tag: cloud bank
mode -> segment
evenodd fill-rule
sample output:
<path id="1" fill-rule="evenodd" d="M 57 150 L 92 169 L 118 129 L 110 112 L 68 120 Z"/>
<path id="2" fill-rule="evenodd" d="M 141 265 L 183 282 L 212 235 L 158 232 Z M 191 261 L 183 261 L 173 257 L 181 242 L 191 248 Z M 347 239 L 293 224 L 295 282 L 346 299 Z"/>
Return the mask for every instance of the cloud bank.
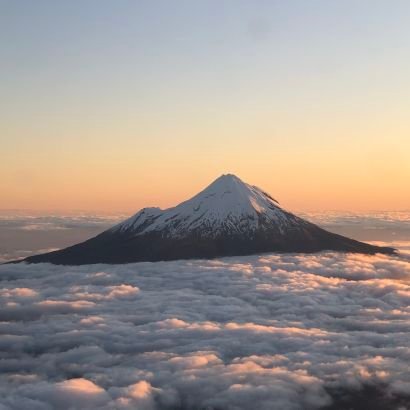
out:
<path id="1" fill-rule="evenodd" d="M 3 211 L 0 210 L 0 263 L 26 257 L 34 254 L 43 253 L 72 245 L 76 243 L 81 242 L 100 233 L 126 217 L 125 215 L 104 215 L 85 213 L 73 213 L 50 215 L 42 215 L 37 212 L 19 211 L 21 212 Z"/>
<path id="2" fill-rule="evenodd" d="M 335 392 L 359 393 L 367 388 L 377 388 L 386 400 L 406 402 L 410 389 L 410 262 L 400 257 L 351 255 L 324 253 L 313 255 L 269 255 L 211 260 L 141 263 L 117 266 L 97 265 L 82 267 L 61 267 L 45 264 L 0 266 L 1 289 L 0 332 L 0 409 L 145 409 L 317 409 L 335 405 Z"/>
<path id="3" fill-rule="evenodd" d="M 100 227 L 105 230 L 127 216 L 121 213 L 113 215 L 109 214 L 78 213 L 74 212 L 63 214 L 54 214 L 44 215 L 40 213 L 24 211 L 15 212 L 9 211 L 0 211 L 0 229 L 6 228 L 27 231 L 42 231 L 63 230 L 81 228 L 87 228 Z"/>

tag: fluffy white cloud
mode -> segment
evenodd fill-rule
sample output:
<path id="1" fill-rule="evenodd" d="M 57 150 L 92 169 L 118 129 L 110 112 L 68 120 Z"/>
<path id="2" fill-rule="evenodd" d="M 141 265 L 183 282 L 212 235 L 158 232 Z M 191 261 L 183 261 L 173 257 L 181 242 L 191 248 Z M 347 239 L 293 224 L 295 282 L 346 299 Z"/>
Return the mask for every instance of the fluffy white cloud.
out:
<path id="1" fill-rule="evenodd" d="M 323 254 L 309 255 L 283 254 L 205 260 L 74 267 L 20 264 L 0 266 L 0 334 L 0 408 L 17 410 L 81 409 L 85 408 L 154 410 L 161 409 L 319 409 L 350 397 L 353 403 L 367 389 L 376 389 L 384 408 L 410 403 L 409 385 L 410 381 L 410 264 L 406 256 Z"/>

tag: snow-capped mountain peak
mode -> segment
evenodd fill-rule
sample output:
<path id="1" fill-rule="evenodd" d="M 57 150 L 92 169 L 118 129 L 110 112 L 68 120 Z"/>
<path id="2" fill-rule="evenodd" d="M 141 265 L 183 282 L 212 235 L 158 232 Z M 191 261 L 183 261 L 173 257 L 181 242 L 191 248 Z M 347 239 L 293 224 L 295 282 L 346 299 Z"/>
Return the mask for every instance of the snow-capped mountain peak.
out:
<path id="1" fill-rule="evenodd" d="M 202 191 L 190 199 L 174 207 L 162 211 L 158 208 L 145 208 L 124 222 L 112 228 L 112 232 L 121 232 L 129 234 L 139 235 L 155 231 L 161 231 L 167 236 L 175 236 L 180 237 L 197 230 L 202 235 L 217 235 L 224 231 L 241 232 L 245 230 L 252 231 L 258 228 L 262 224 L 276 224 L 279 232 L 283 232 L 285 228 L 293 222 L 293 216 L 281 209 L 276 201 L 268 194 L 255 186 L 250 185 L 244 182 L 236 176 L 231 174 L 223 174 Z"/>

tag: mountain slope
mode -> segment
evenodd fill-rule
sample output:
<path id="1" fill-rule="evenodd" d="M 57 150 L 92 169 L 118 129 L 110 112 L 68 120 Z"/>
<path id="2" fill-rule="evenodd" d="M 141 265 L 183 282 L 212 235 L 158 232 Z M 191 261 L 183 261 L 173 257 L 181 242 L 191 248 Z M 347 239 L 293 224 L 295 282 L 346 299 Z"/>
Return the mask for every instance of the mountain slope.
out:
<path id="1" fill-rule="evenodd" d="M 152 261 L 194 258 L 207 258 L 268 252 L 314 252 L 326 250 L 367 253 L 393 253 L 394 249 L 377 247 L 350 239 L 324 230 L 317 226 L 282 209 L 277 201 L 261 189 L 245 183 L 235 176 L 228 174 L 220 177 L 205 189 L 191 199 L 165 211 L 158 208 L 144 208 L 135 215 L 92 239 L 65 249 L 31 257 L 24 260 L 29 263 L 50 262 L 56 264 L 78 265 L 96 263 L 126 263 L 140 261 Z"/>

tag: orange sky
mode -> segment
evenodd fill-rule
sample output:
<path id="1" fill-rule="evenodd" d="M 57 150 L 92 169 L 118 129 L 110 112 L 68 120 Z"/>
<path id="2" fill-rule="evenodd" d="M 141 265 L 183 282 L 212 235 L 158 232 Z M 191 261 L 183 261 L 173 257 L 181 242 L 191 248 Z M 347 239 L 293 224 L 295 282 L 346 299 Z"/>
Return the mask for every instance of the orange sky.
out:
<path id="1" fill-rule="evenodd" d="M 0 51 L 6 62 L 1 68 L 0 175 L 0 209 L 135 211 L 144 206 L 171 206 L 193 195 L 223 173 L 234 173 L 246 182 L 263 187 L 290 210 L 401 210 L 410 208 L 410 90 L 409 3 L 347 2 L 317 1 L 314 11 L 306 2 L 241 3 L 235 7 L 228 3 L 216 14 L 210 4 L 156 8 L 147 3 L 128 3 L 115 7 L 105 2 L 98 8 L 85 5 L 80 13 L 64 2 L 43 2 L 26 10 L 12 3 L 7 6 L 7 17 L 0 28 L 1 38 L 13 38 L 13 42 L 1 42 Z"/>
<path id="2" fill-rule="evenodd" d="M 282 152 L 267 140 L 263 144 L 265 148 L 260 150 L 253 147 L 253 142 L 249 141 L 234 148 L 225 147 L 220 148 L 195 149 L 186 156 L 186 151 L 172 150 L 171 144 L 158 150 L 151 149 L 143 152 L 100 152 L 95 157 L 86 158 L 73 152 L 56 155 L 43 153 L 40 158 L 26 157 L 19 163 L 7 160 L 1 164 L 2 174 L 9 177 L 1 180 L 2 208 L 50 210 L 73 210 L 71 209 L 133 212 L 144 206 L 171 206 L 193 195 L 222 173 L 235 173 L 245 181 L 262 187 L 276 197 L 285 208 L 305 210 L 337 209 L 344 210 L 392 210 L 409 209 L 410 193 L 408 182 L 410 176 L 406 150 L 393 150 L 387 146 L 374 147 L 363 150 L 352 146 L 340 151 L 324 146 L 316 152 L 314 147 Z M 258 148 L 263 143 L 257 141 Z"/>

